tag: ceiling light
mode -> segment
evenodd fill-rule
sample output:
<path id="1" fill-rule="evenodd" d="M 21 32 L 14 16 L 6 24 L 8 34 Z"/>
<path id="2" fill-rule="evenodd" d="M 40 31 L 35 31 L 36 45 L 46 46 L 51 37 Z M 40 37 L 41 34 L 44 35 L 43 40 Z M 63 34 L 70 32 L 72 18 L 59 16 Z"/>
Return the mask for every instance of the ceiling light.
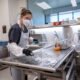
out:
<path id="1" fill-rule="evenodd" d="M 45 2 L 39 2 L 41 3 L 37 3 L 35 4 L 43 9 L 50 9 L 52 7 Z"/>
<path id="2" fill-rule="evenodd" d="M 71 0 L 71 3 L 73 7 L 76 7 L 77 5 L 77 1 L 75 0 Z"/>

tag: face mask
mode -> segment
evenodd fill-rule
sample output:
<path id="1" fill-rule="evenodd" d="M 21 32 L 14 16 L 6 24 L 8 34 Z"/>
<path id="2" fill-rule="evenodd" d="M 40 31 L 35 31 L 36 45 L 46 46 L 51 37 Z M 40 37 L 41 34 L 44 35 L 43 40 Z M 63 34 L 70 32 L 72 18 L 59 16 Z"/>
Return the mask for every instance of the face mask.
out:
<path id="1" fill-rule="evenodd" d="M 28 28 L 32 27 L 31 21 L 29 20 L 23 20 L 23 24 Z"/>

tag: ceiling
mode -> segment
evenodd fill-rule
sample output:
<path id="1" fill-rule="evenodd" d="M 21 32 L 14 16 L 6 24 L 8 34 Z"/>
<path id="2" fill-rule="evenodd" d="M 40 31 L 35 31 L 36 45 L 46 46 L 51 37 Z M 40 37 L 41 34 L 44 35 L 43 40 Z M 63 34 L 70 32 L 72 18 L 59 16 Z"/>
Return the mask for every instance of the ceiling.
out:
<path id="1" fill-rule="evenodd" d="M 33 1 L 34 4 L 38 2 L 41 2 L 45 1 L 46 2 L 53 8 L 61 7 L 71 5 L 71 4 L 70 0 L 30 0 Z M 76 0 L 78 4 L 79 2 L 80 4 L 80 0 Z"/>

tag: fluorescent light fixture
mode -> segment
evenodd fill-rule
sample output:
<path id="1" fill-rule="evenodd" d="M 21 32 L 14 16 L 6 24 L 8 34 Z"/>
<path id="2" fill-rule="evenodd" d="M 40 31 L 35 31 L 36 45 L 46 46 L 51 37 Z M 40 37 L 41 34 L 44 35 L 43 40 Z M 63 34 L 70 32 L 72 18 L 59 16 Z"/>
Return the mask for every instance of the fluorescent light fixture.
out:
<path id="1" fill-rule="evenodd" d="M 77 5 L 77 1 L 75 0 L 71 0 L 71 3 L 73 7 L 76 7 Z"/>
<path id="2" fill-rule="evenodd" d="M 43 9 L 50 9 L 52 7 L 45 2 L 39 2 L 41 3 L 37 3 L 35 4 Z"/>

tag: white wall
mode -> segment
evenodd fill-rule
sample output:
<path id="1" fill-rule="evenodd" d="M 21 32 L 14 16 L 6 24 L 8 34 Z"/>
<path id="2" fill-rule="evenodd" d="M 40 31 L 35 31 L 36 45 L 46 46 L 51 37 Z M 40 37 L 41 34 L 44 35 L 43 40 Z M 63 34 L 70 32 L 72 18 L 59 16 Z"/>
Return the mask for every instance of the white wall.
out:
<path id="1" fill-rule="evenodd" d="M 7 41 L 8 39 L 8 33 L 10 26 L 11 25 L 15 23 L 18 15 L 22 7 L 26 7 L 27 9 L 27 0 L 0 0 L 0 41 Z M 5 34 L 2 33 L 2 25 L 6 25 L 7 27 L 7 33 Z"/>
<path id="2" fill-rule="evenodd" d="M 15 23 L 19 14 L 22 7 L 28 8 L 27 7 L 27 0 L 9 0 L 9 11 L 10 23 L 11 25 Z"/>
<path id="3" fill-rule="evenodd" d="M 0 0 L 0 41 L 4 41 L 8 40 L 7 34 L 3 34 L 2 31 L 2 25 L 6 25 L 7 27 L 7 31 L 10 26 L 9 25 L 9 15 L 8 4 L 8 0 Z"/>
<path id="4" fill-rule="evenodd" d="M 22 7 L 28 8 L 27 7 L 27 0 L 18 0 L 18 7 L 19 9 L 18 10 L 20 11 Z"/>
<path id="5" fill-rule="evenodd" d="M 9 13 L 10 25 L 14 24 L 15 22 L 18 11 L 17 13 L 17 7 L 18 1 L 16 0 L 9 0 Z"/>

